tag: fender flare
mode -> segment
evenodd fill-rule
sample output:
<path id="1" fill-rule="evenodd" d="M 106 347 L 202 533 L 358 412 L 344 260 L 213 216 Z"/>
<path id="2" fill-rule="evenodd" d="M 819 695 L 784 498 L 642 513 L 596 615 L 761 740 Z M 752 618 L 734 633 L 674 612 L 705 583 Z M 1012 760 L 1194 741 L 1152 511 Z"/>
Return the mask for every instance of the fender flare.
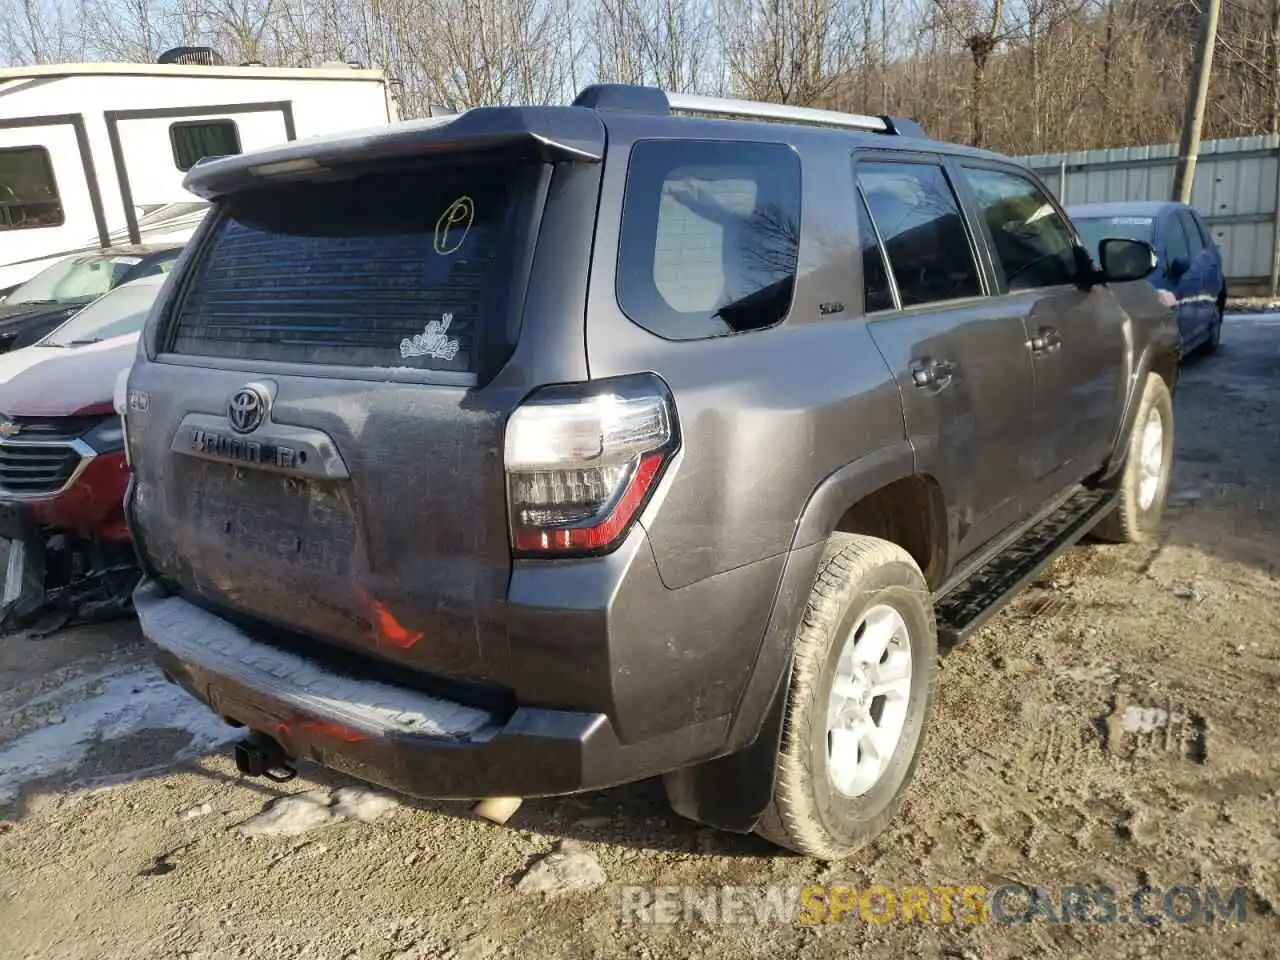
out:
<path id="1" fill-rule="evenodd" d="M 1180 342 L 1175 335 L 1147 342 L 1130 378 L 1123 409 L 1110 456 L 1097 476 L 1097 485 L 1106 486 L 1117 480 L 1125 464 L 1130 436 L 1133 428 L 1142 394 L 1148 375 L 1159 368 L 1166 368 L 1170 372 L 1169 387 L 1171 395 L 1175 392 L 1180 370 L 1181 351 Z"/>
<path id="2" fill-rule="evenodd" d="M 791 656 L 794 633 L 827 546 L 827 539 L 846 510 L 878 489 L 915 474 L 915 454 L 910 442 L 902 438 L 831 473 L 812 491 L 798 521 L 771 611 L 750 675 L 735 709 L 722 757 L 667 774 L 663 781 L 671 805 L 679 814 L 722 830 L 745 833 L 751 831 L 772 800 L 774 781 L 774 758 L 780 746 L 791 670 Z"/>

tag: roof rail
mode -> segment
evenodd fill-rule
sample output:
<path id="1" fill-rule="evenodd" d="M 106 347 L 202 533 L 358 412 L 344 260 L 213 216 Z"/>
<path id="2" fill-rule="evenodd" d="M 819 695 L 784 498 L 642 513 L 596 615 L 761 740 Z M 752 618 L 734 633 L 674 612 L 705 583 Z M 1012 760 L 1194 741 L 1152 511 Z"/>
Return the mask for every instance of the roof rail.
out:
<path id="1" fill-rule="evenodd" d="M 667 99 L 671 113 L 707 114 L 739 119 L 754 119 L 780 121 L 813 125 L 830 126 L 885 133 L 892 132 L 887 121 L 881 117 L 845 113 L 829 110 L 754 101 L 721 98 L 690 94 L 667 93 Z"/>
<path id="2" fill-rule="evenodd" d="M 776 121 L 856 130 L 894 135 L 925 137 L 923 129 L 913 121 L 902 118 L 845 113 L 838 111 L 755 101 L 666 92 L 654 87 L 622 84 L 596 84 L 583 89 L 574 101 L 574 105 L 601 110 L 658 114 L 691 114 L 754 120 Z"/>

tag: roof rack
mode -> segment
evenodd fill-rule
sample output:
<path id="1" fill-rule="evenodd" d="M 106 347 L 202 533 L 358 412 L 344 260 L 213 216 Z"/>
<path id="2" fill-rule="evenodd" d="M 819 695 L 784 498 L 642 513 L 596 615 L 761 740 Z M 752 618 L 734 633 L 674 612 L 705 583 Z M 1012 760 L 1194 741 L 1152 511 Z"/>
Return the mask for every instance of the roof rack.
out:
<path id="1" fill-rule="evenodd" d="M 668 92 L 650 86 L 619 84 L 599 84 L 586 87 L 574 101 L 574 105 L 600 110 L 646 113 L 662 115 L 681 114 L 704 115 L 736 119 L 774 121 L 854 130 L 892 135 L 926 137 L 923 129 L 914 121 L 903 118 L 846 113 L 838 111 L 764 102 Z"/>
<path id="2" fill-rule="evenodd" d="M 890 132 L 888 122 L 882 117 L 844 113 L 830 110 L 689 94 L 668 93 L 666 97 L 672 113 L 706 114 L 738 119 L 757 119 L 839 127 L 885 133 Z"/>

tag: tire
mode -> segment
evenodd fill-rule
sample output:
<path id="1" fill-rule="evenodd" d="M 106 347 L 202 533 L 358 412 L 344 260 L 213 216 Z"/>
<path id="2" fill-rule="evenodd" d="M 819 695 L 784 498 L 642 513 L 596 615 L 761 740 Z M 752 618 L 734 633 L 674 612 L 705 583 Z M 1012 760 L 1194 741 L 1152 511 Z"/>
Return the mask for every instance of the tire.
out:
<path id="1" fill-rule="evenodd" d="M 1158 529 L 1166 500 L 1172 461 L 1174 430 L 1172 400 L 1166 384 L 1158 375 L 1149 374 L 1129 438 L 1125 464 L 1119 484 L 1119 500 L 1114 510 L 1100 521 L 1092 532 L 1094 537 L 1108 542 L 1139 543 L 1150 539 Z M 1144 473 L 1144 449 L 1150 438 L 1146 428 L 1152 417 L 1157 415 L 1161 418 L 1160 463 L 1152 474 L 1150 460 Z M 1154 483 L 1144 492 L 1144 479 Z"/>
<path id="2" fill-rule="evenodd" d="M 897 544 L 865 536 L 837 534 L 830 539 L 796 637 L 784 729 L 776 764 L 773 802 L 755 832 L 778 845 L 807 856 L 834 861 L 852 854 L 882 830 L 896 812 L 913 775 L 929 718 L 937 660 L 937 631 L 928 588 L 916 562 Z M 900 732 L 876 778 L 851 782 L 845 777 L 846 790 L 836 784 L 837 774 L 855 767 L 833 765 L 829 757 L 830 698 L 842 654 L 855 643 L 854 630 L 870 645 L 861 652 L 874 654 L 876 637 L 885 636 L 888 625 L 895 628 L 884 658 L 868 669 L 899 676 L 896 694 L 859 699 L 872 713 L 862 715 L 852 700 L 845 702 L 846 714 L 870 716 L 880 702 L 877 732 L 882 738 L 900 724 Z M 854 731 L 843 729 L 837 734 L 847 756 Z M 910 672 L 901 680 L 902 651 L 909 652 Z M 875 741 L 858 740 L 852 755 L 875 757 L 860 745 Z M 844 689 L 868 690 L 857 675 Z"/>

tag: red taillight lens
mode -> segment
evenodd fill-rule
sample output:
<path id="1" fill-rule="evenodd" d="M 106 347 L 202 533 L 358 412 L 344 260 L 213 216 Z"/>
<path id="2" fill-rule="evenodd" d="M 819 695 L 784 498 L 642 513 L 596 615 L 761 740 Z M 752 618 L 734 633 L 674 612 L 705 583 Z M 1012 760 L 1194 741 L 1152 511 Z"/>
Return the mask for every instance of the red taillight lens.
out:
<path id="1" fill-rule="evenodd" d="M 547 389 L 536 394 L 512 414 L 506 427 L 505 458 L 512 547 L 517 554 L 539 556 L 606 552 L 620 541 L 652 491 L 678 442 L 674 408 L 664 384 L 656 376 L 644 376 Z"/>

